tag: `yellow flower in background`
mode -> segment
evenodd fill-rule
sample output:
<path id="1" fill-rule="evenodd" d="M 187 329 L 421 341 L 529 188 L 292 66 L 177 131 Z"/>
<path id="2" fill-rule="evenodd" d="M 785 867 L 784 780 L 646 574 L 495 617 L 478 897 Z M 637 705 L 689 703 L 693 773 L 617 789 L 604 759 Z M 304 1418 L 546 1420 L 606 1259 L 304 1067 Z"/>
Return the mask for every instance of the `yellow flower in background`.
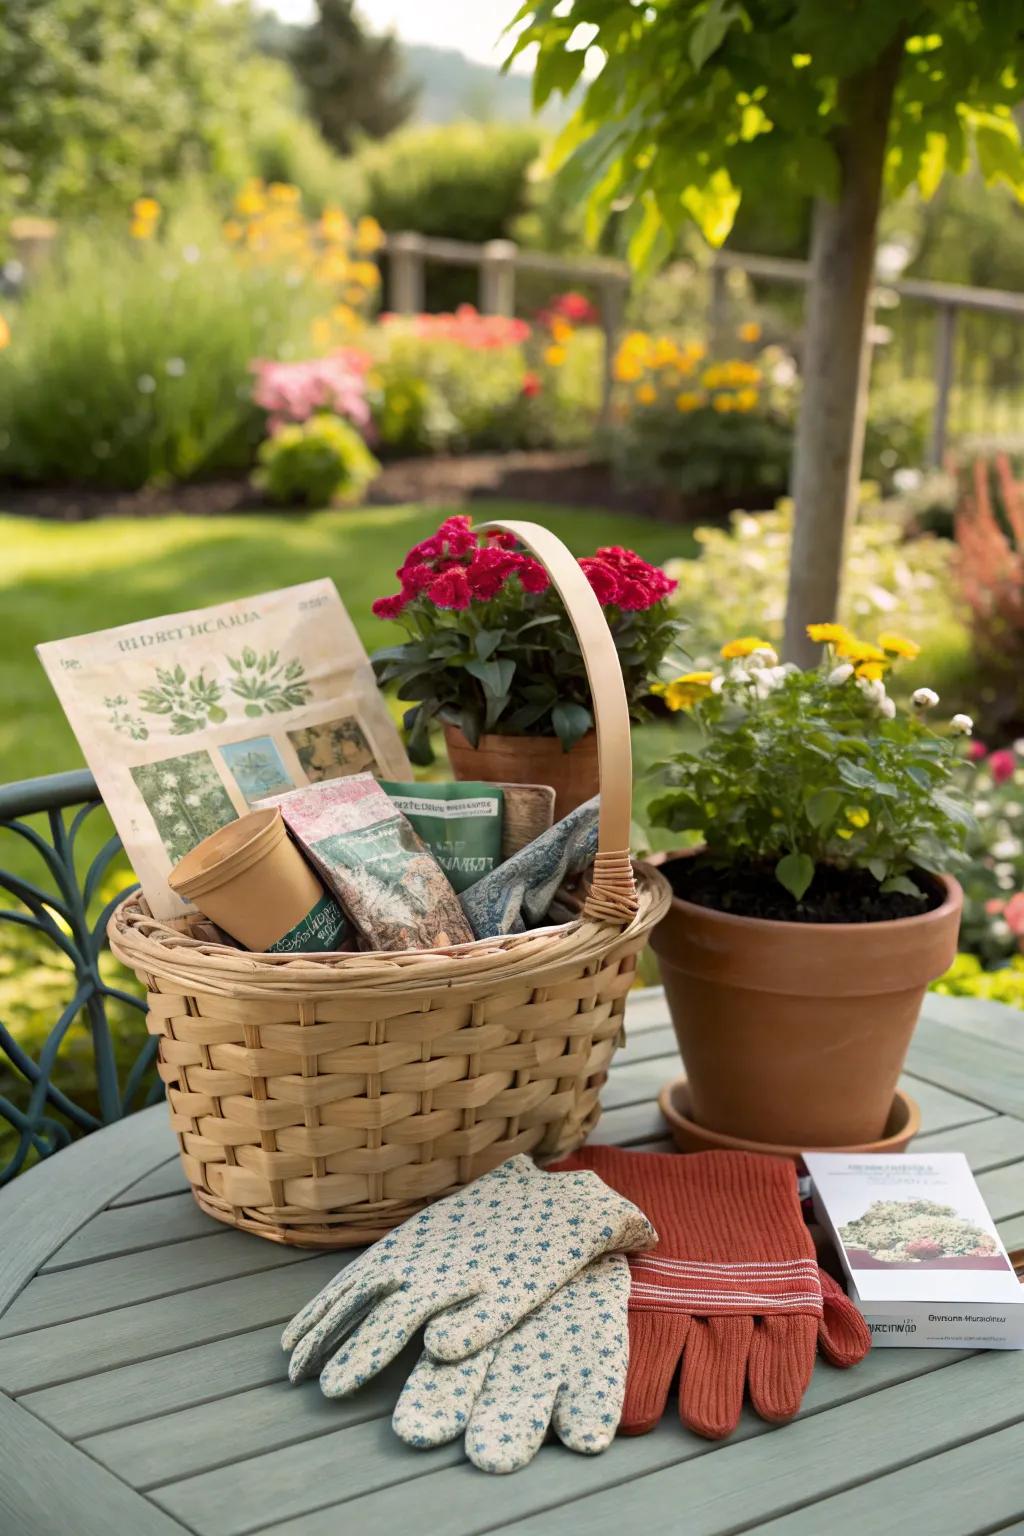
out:
<path id="1" fill-rule="evenodd" d="M 367 288 L 374 288 L 380 283 L 380 274 L 377 266 L 373 261 L 362 260 L 351 264 L 348 275 L 350 280 Z"/>
<path id="2" fill-rule="evenodd" d="M 637 388 L 635 392 L 635 398 L 638 403 L 645 406 L 653 404 L 657 399 L 657 390 L 651 383 L 644 383 Z"/>
<path id="3" fill-rule="evenodd" d="M 709 670 L 687 673 L 669 683 L 657 682 L 652 685 L 651 692 L 658 696 L 663 697 L 668 708 L 674 712 L 686 709 L 708 696 L 714 673 Z"/>
<path id="4" fill-rule="evenodd" d="M 807 635 L 814 643 L 838 645 L 849 641 L 853 638 L 848 628 L 841 624 L 832 622 L 811 624 L 807 626 Z"/>
<path id="5" fill-rule="evenodd" d="M 854 835 L 852 830 L 847 828 L 839 828 L 837 831 L 837 836 L 841 839 L 846 840 L 850 840 Z"/>
<path id="6" fill-rule="evenodd" d="M 855 669 L 856 676 L 868 681 L 880 681 L 884 676 L 886 669 L 886 663 L 875 660 L 869 660 L 858 664 Z"/>
<path id="7" fill-rule="evenodd" d="M 263 213 L 266 208 L 266 199 L 264 193 L 263 183 L 257 179 L 248 180 L 235 198 L 235 211 L 246 218 Z"/>
<path id="8" fill-rule="evenodd" d="M 770 641 L 754 635 L 746 635 L 735 638 L 723 645 L 720 653 L 722 657 L 729 660 L 745 657 L 760 649 L 774 649 Z"/>
<path id="9" fill-rule="evenodd" d="M 11 337 L 11 333 L 9 324 L 4 316 L 0 314 L 0 350 L 5 349 L 10 343 Z"/>
<path id="10" fill-rule="evenodd" d="M 544 355 L 544 359 L 547 364 L 554 368 L 560 367 L 565 361 L 566 357 L 566 351 L 564 347 L 554 344 L 548 346 L 545 350 Z"/>
<path id="11" fill-rule="evenodd" d="M 756 389 L 748 386 L 740 389 L 736 395 L 736 409 L 743 412 L 748 412 L 756 408 L 759 402 L 759 395 Z"/>
<path id="12" fill-rule="evenodd" d="M 680 354 L 676 345 L 669 337 L 660 337 L 655 343 L 653 353 L 653 366 L 660 368 L 669 366 L 677 361 Z"/>
<path id="13" fill-rule="evenodd" d="M 355 307 L 359 305 L 365 300 L 365 288 L 356 285 L 346 287 L 343 291 L 342 297 L 345 303 Z"/>
<path id="14" fill-rule="evenodd" d="M 914 660 L 919 656 L 921 649 L 920 645 L 907 637 L 894 632 L 887 632 L 879 635 L 878 642 L 885 652 L 903 659 Z"/>
<path id="15" fill-rule="evenodd" d="M 563 317 L 557 315 L 551 318 L 550 331 L 552 341 L 557 344 L 564 344 L 573 336 L 573 325 Z"/>
<path id="16" fill-rule="evenodd" d="M 134 200 L 132 207 L 133 217 L 137 220 L 155 222 L 161 215 L 161 205 L 155 198 L 144 197 Z"/>
<path id="17" fill-rule="evenodd" d="M 334 340 L 334 332 L 331 317 L 319 316 L 312 321 L 311 328 L 311 335 L 314 346 L 320 349 L 329 348 Z"/>
<path id="18" fill-rule="evenodd" d="M 243 225 L 237 219 L 226 219 L 222 227 L 222 231 L 226 239 L 233 244 L 238 243 L 244 237 L 245 229 Z"/>
<path id="19" fill-rule="evenodd" d="M 340 208 L 329 207 L 324 209 L 319 222 L 319 226 L 322 237 L 330 242 L 347 244 L 351 237 L 352 231 L 350 221 Z"/>
<path id="20" fill-rule="evenodd" d="M 335 323 L 343 328 L 352 327 L 360 323 L 360 318 L 356 311 L 350 306 L 345 304 L 338 304 L 331 310 L 331 318 Z"/>
<path id="21" fill-rule="evenodd" d="M 363 216 L 358 221 L 355 234 L 355 247 L 358 253 L 366 255 L 371 254 L 380 248 L 384 242 L 384 234 L 381 226 L 376 219 L 369 216 Z"/>
<path id="22" fill-rule="evenodd" d="M 692 391 L 685 391 L 678 394 L 675 400 L 676 408 L 683 413 L 690 413 L 700 408 L 705 402 L 705 398 L 700 392 Z"/>
<path id="23" fill-rule="evenodd" d="M 615 379 L 619 382 L 628 383 L 634 382 L 641 377 L 644 371 L 642 363 L 631 354 L 623 354 L 621 350 L 615 361 L 613 370 Z"/>
<path id="24" fill-rule="evenodd" d="M 293 184 L 281 182 L 271 182 L 267 189 L 267 196 L 270 201 L 282 205 L 294 206 L 301 202 L 301 193 L 299 188 Z"/>
<path id="25" fill-rule="evenodd" d="M 755 322 L 747 322 L 739 326 L 737 333 L 738 338 L 745 343 L 751 344 L 755 343 L 761 339 L 762 329 L 759 323 Z"/>
<path id="26" fill-rule="evenodd" d="M 845 812 L 846 819 L 852 826 L 858 829 L 862 829 L 868 825 L 870 821 L 870 813 L 867 808 L 860 806 L 848 807 Z"/>
<path id="27" fill-rule="evenodd" d="M 723 392 L 715 396 L 712 401 L 713 409 L 720 413 L 728 413 L 734 411 L 736 407 L 736 398 L 731 394 Z"/>

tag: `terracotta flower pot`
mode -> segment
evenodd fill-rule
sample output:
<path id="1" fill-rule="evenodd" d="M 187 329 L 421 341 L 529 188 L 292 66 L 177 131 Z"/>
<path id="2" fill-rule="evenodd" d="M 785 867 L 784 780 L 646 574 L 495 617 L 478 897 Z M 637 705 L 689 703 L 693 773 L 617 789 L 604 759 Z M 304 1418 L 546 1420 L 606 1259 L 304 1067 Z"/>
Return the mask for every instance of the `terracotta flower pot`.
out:
<path id="1" fill-rule="evenodd" d="M 723 913 L 676 897 L 652 936 L 687 1077 L 693 1120 L 713 1131 L 749 1140 L 811 1148 L 858 1146 L 882 1138 L 927 984 L 946 971 L 955 956 L 963 896 L 957 881 L 944 876 L 942 905 L 918 916 L 870 923 L 842 924 L 787 923 Z"/>
<path id="2" fill-rule="evenodd" d="M 491 734 L 482 735 L 478 747 L 474 748 L 459 728 L 446 722 L 443 726 L 448 756 L 456 780 L 478 780 L 500 783 L 546 784 L 556 789 L 555 820 L 599 793 L 599 780 L 596 732 L 588 732 L 567 754 L 556 737 Z"/>

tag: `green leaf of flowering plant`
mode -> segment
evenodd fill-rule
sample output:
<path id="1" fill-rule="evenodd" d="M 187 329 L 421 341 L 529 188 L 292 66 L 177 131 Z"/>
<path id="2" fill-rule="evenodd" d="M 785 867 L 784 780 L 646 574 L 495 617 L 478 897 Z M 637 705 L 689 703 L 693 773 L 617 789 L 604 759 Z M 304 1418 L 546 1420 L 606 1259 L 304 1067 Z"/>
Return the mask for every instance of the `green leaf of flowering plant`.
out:
<path id="1" fill-rule="evenodd" d="M 775 874 L 778 881 L 798 902 L 802 899 L 814 878 L 815 868 L 814 862 L 807 854 L 799 852 L 790 852 L 782 857 L 775 866 Z"/>

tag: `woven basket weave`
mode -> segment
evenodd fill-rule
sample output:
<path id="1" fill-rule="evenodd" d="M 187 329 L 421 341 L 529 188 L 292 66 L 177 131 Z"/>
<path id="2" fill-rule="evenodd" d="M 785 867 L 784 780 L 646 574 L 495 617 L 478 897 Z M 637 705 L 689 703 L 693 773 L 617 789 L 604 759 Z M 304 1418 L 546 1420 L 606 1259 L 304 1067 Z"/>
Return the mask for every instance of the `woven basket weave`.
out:
<path id="1" fill-rule="evenodd" d="M 602 773 L 598 855 L 584 892 L 562 891 L 562 903 L 579 914 L 561 925 L 440 950 L 302 956 L 249 954 L 204 939 L 201 918 L 157 922 L 137 894 L 120 904 L 110 920 L 110 948 L 148 988 L 148 1029 L 159 1037 L 158 1071 L 164 1080 L 184 1170 L 200 1207 L 221 1221 L 274 1240 L 309 1247 L 339 1247 L 370 1242 L 423 1206 L 521 1152 L 552 1159 L 580 1145 L 600 1115 L 599 1091 L 622 1033 L 623 1014 L 639 951 L 669 903 L 669 887 L 654 870 L 634 869 L 628 855 L 631 785 L 628 709 L 614 642 L 584 573 L 554 535 L 533 523 L 500 523 L 543 561 L 569 612 L 591 680 Z"/>

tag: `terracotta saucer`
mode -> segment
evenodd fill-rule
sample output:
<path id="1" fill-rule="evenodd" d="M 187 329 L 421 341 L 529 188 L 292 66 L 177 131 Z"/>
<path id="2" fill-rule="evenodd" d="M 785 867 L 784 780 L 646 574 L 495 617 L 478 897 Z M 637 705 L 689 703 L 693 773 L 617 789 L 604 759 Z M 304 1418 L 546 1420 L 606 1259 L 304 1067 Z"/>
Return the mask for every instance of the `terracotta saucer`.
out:
<path id="1" fill-rule="evenodd" d="M 689 1117 L 690 1106 L 687 1079 L 681 1076 L 664 1085 L 657 1101 L 678 1149 L 685 1152 L 716 1150 L 741 1150 L 791 1159 L 799 1165 L 805 1150 L 820 1150 L 865 1153 L 890 1153 L 903 1151 L 920 1129 L 920 1110 L 916 1102 L 900 1090 L 896 1092 L 883 1137 L 877 1141 L 853 1146 L 814 1148 L 764 1143 L 713 1131 L 699 1125 Z"/>

